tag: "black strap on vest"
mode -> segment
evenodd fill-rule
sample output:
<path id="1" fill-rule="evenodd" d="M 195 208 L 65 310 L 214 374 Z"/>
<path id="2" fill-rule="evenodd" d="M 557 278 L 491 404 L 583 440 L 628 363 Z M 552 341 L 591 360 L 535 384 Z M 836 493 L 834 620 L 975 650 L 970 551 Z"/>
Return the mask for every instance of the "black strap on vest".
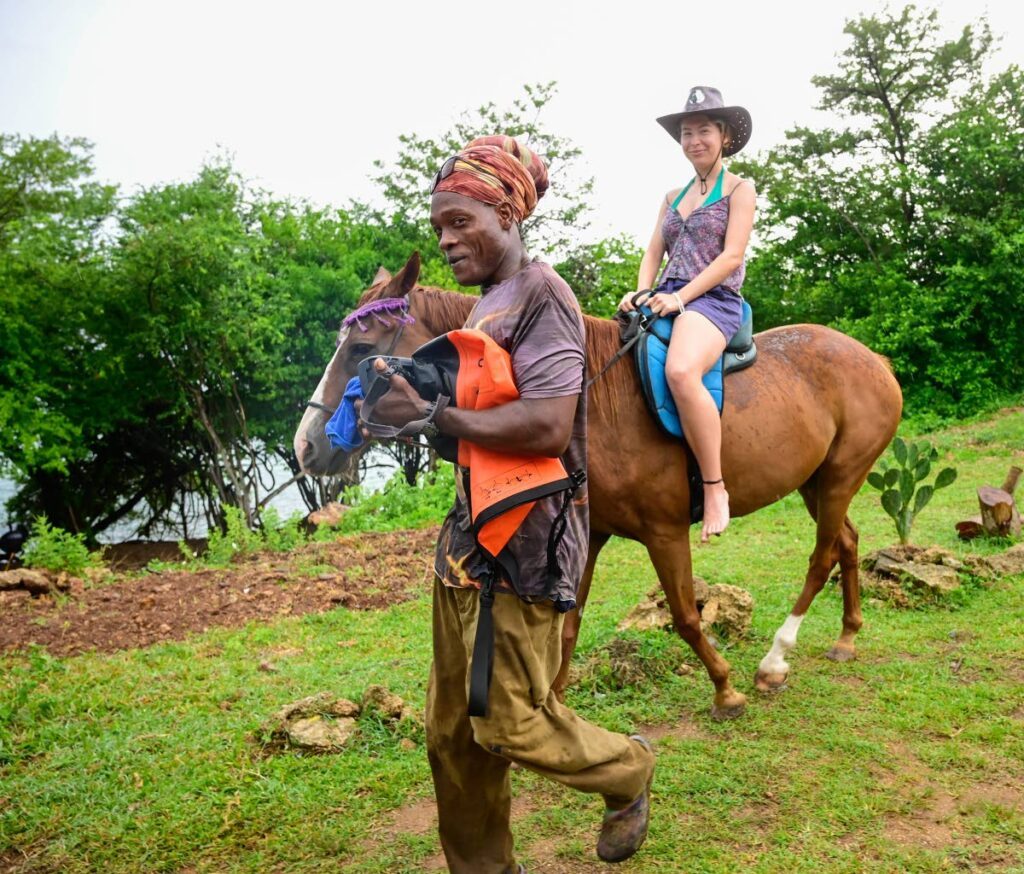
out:
<path id="1" fill-rule="evenodd" d="M 490 562 L 490 568 L 480 588 L 478 617 L 470 671 L 470 684 L 468 710 L 470 716 L 486 717 L 494 658 L 494 632 L 493 607 L 495 595 L 493 589 L 498 577 L 497 562 Z M 570 475 L 571 486 L 565 490 L 563 501 L 549 534 L 547 546 L 547 590 L 539 601 L 550 597 L 560 578 L 560 572 L 557 559 L 557 549 L 567 525 L 567 513 L 576 492 L 587 479 L 584 470 L 576 470 Z"/>
<path id="2" fill-rule="evenodd" d="M 480 592 L 477 625 L 470 672 L 469 715 L 483 717 L 487 715 L 488 698 L 493 668 L 494 648 L 493 605 L 495 596 L 493 590 L 495 579 L 492 571 L 483 582 Z"/>

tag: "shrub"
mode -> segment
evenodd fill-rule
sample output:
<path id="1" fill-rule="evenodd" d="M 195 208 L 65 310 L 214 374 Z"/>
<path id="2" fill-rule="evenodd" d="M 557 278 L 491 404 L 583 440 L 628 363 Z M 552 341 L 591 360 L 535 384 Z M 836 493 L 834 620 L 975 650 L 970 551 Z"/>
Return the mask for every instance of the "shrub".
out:
<path id="1" fill-rule="evenodd" d="M 30 568 L 44 569 L 56 572 L 66 572 L 74 576 L 80 576 L 86 568 L 103 566 L 98 554 L 90 553 L 83 534 L 77 534 L 52 526 L 44 515 L 35 518 L 32 530 L 32 535 L 26 542 L 22 556 L 24 564 Z"/>
<path id="2" fill-rule="evenodd" d="M 917 485 L 930 474 L 932 462 L 938 460 L 938 452 L 928 441 L 907 444 L 901 437 L 896 437 L 890 447 L 897 464 L 892 467 L 886 458 L 880 460 L 881 471 L 873 471 L 868 476 L 868 483 L 881 492 L 881 502 L 884 510 L 894 520 L 900 541 L 904 546 L 908 543 L 913 522 L 918 514 L 929 502 L 937 489 L 946 487 L 955 481 L 957 474 L 955 468 L 945 468 L 938 473 L 934 485 Z"/>
<path id="3" fill-rule="evenodd" d="M 417 528 L 441 523 L 454 502 L 455 494 L 453 467 L 447 463 L 418 476 L 415 487 L 408 485 L 401 470 L 397 471 L 381 491 L 369 495 L 360 486 L 345 491 L 344 502 L 353 507 L 343 517 L 340 527 L 342 533 L 366 531 L 388 531 L 406 528 Z"/>
<path id="4" fill-rule="evenodd" d="M 258 550 L 262 544 L 259 533 L 249 529 L 242 511 L 238 507 L 225 506 L 223 509 L 225 517 L 225 532 L 215 529 L 210 531 L 208 538 L 208 548 L 204 558 L 206 563 L 220 566 L 227 565 L 236 555 L 248 555 Z"/>
<path id="5" fill-rule="evenodd" d="M 282 521 L 276 508 L 269 506 L 261 512 L 261 531 L 264 548 L 276 552 L 287 552 L 306 541 L 306 537 L 300 527 L 302 520 L 302 515 L 296 512 L 291 514 L 288 519 Z"/>

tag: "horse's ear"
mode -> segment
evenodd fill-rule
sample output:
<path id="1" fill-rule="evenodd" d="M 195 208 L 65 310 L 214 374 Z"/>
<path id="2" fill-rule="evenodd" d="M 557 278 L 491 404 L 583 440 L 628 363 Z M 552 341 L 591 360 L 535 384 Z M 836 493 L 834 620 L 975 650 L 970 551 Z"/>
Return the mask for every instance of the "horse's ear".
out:
<path id="1" fill-rule="evenodd" d="M 388 296 L 395 297 L 405 297 L 415 286 L 418 280 L 421 264 L 419 252 L 415 250 L 403 268 L 389 283 Z"/>
<path id="2" fill-rule="evenodd" d="M 385 284 L 391 280 L 392 276 L 388 270 L 384 266 L 380 266 L 371 284 L 371 287 L 380 284 Z"/>

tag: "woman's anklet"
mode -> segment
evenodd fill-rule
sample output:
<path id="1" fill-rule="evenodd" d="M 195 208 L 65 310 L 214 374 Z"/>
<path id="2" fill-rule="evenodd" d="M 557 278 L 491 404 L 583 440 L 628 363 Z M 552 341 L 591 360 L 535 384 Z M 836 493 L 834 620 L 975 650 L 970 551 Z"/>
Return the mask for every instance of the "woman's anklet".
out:
<path id="1" fill-rule="evenodd" d="M 717 484 L 724 483 L 724 478 L 719 478 L 719 479 L 708 481 L 710 480 L 702 480 L 704 485 L 713 485 Z"/>

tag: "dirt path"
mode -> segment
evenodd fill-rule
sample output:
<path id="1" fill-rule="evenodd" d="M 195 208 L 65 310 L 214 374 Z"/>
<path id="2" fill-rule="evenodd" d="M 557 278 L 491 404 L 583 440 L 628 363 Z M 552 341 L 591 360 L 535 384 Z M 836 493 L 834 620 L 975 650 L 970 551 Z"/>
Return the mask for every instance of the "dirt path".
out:
<path id="1" fill-rule="evenodd" d="M 238 627 L 252 620 L 323 612 L 339 606 L 357 610 L 380 609 L 409 599 L 427 590 L 438 529 L 421 530 L 354 535 L 334 542 L 308 544 L 287 554 L 262 554 L 245 558 L 224 569 L 176 570 L 138 574 L 119 574 L 94 584 L 75 581 L 69 596 L 32 598 L 26 591 L 0 592 L 0 653 L 22 649 L 36 643 L 58 657 L 90 651 L 107 652 L 181 639 L 212 627 Z"/>

